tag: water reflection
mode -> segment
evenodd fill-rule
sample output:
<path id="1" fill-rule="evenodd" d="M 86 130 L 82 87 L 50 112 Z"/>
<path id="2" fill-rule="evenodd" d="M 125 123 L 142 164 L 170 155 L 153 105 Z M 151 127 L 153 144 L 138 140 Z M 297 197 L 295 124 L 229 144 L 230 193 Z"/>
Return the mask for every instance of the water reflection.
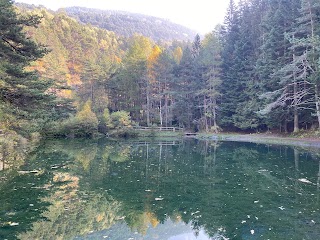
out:
<path id="1" fill-rule="evenodd" d="M 26 164 L 9 174 L 3 169 L 0 185 L 0 222 L 0 239 L 7 239 L 130 239 L 276 239 L 315 239 L 320 235 L 319 196 L 320 168 L 318 152 L 282 146 L 271 146 L 231 142 L 187 141 L 158 141 L 154 142 L 138 141 L 131 142 L 89 141 L 77 141 L 47 141 L 29 156 Z"/>

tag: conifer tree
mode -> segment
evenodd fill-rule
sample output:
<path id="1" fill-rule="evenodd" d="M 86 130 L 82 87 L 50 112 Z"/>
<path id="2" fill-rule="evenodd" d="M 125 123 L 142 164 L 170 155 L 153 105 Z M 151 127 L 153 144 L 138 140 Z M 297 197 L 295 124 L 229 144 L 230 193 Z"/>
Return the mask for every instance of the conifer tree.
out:
<path id="1" fill-rule="evenodd" d="M 217 122 L 218 102 L 221 95 L 218 89 L 221 84 L 221 52 L 222 48 L 221 44 L 221 40 L 219 36 L 218 31 L 215 31 L 207 35 L 206 35 L 202 43 L 203 48 L 200 56 L 204 69 L 203 77 L 204 83 L 203 87 L 199 90 L 199 94 L 203 100 L 203 109 L 204 128 L 206 132 L 212 130 L 217 133 L 219 129 Z"/>
<path id="2" fill-rule="evenodd" d="M 284 79 L 292 73 L 285 66 L 291 62 L 293 57 L 293 53 L 289 39 L 286 37 L 287 33 L 292 31 L 295 27 L 295 19 L 298 15 L 298 9 L 300 5 L 300 0 L 289 1 L 275 0 L 269 3 L 267 12 L 263 22 L 262 21 L 263 30 L 261 51 L 256 66 L 256 73 L 259 80 L 260 104 L 262 109 L 264 105 L 269 104 L 269 108 L 274 103 L 277 97 L 279 97 L 279 91 L 283 86 L 285 82 Z M 283 104 L 278 105 L 273 107 L 273 111 L 267 111 L 269 114 L 263 114 L 265 124 L 269 128 L 274 128 L 279 125 L 281 129 L 288 130 L 287 124 L 293 121 L 293 113 L 290 108 L 286 108 Z M 264 108 L 260 113 L 266 113 Z M 263 94 L 267 92 L 269 93 L 267 95 Z M 296 122 L 297 118 L 297 111 L 296 114 Z M 275 94 L 270 94 L 272 92 Z"/>
<path id="3" fill-rule="evenodd" d="M 41 18 L 38 16 L 23 16 L 16 13 L 11 0 L 0 0 L 0 56 L 1 60 L 0 67 L 0 92 L 1 122 L 4 123 L 9 116 L 13 117 L 16 121 L 11 121 L 11 126 L 5 126 L 19 130 L 23 130 L 28 132 L 38 130 L 40 122 L 42 125 L 58 116 L 62 113 L 65 105 L 56 98 L 52 80 L 44 79 L 40 79 L 35 71 L 27 71 L 26 68 L 34 61 L 44 56 L 48 51 L 41 45 L 36 44 L 33 40 L 30 39 L 24 31 L 24 27 L 29 26 L 37 26 Z"/>

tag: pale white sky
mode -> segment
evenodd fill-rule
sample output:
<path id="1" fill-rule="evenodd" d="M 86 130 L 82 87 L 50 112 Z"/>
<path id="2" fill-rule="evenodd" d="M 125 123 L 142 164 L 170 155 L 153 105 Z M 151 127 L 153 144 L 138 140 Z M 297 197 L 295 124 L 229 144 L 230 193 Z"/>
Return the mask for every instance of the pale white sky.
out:
<path id="1" fill-rule="evenodd" d="M 114 10 L 120 10 L 135 13 L 140 13 L 172 20 L 170 21 L 183 25 L 196 31 L 201 34 L 207 33 L 213 30 L 218 23 L 222 23 L 230 0 L 150 0 L 15 0 L 15 2 L 21 2 L 38 5 L 43 5 L 53 10 L 57 10 L 59 8 L 73 6 L 78 6 L 101 9 Z"/>

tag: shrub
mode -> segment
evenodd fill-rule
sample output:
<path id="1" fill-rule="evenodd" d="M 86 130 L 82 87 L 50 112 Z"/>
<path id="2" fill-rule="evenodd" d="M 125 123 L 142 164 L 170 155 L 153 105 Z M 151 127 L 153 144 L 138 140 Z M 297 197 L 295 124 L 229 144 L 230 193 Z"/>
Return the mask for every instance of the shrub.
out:
<path id="1" fill-rule="evenodd" d="M 98 120 L 94 112 L 92 112 L 91 107 L 91 102 L 87 101 L 83 107 L 81 111 L 79 111 L 76 115 L 69 118 L 61 123 L 57 123 L 53 125 L 51 129 L 48 131 L 48 135 L 60 136 L 77 137 L 94 137 L 98 132 Z"/>

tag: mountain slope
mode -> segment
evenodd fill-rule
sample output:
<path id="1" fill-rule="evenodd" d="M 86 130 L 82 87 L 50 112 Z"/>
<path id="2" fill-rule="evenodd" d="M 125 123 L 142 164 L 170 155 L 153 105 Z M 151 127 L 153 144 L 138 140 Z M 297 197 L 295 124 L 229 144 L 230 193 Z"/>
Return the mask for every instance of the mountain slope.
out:
<path id="1" fill-rule="evenodd" d="M 63 9 L 68 15 L 74 18 L 83 23 L 88 24 L 102 28 L 107 30 L 112 31 L 119 35 L 127 37 L 131 37 L 134 33 L 138 33 L 151 38 L 156 41 L 161 40 L 169 41 L 176 40 L 192 40 L 196 34 L 196 32 L 178 24 L 173 23 L 168 20 L 150 16 L 119 11 L 102 10 L 92 9 L 80 7 L 72 7 Z"/>

